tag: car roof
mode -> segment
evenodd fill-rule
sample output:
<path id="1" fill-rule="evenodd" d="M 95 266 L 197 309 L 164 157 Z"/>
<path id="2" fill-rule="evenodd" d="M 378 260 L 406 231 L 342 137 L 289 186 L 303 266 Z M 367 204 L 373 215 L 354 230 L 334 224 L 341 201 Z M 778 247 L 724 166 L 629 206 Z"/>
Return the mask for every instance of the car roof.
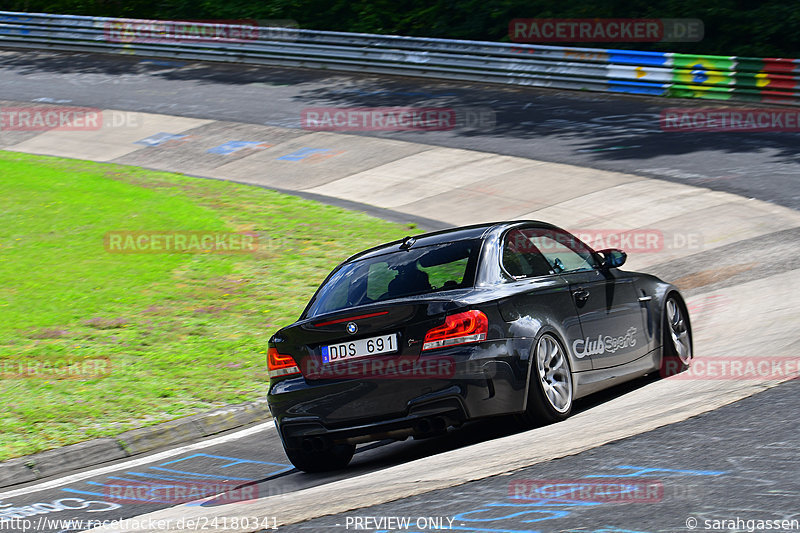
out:
<path id="1" fill-rule="evenodd" d="M 411 249 L 444 243 L 483 238 L 497 230 L 503 230 L 513 226 L 532 225 L 555 228 L 555 226 L 544 222 L 532 220 L 515 220 L 511 221 L 494 222 L 450 228 L 411 236 L 402 239 L 379 245 L 356 254 L 347 259 L 344 263 L 377 256 L 398 250 L 401 244 L 410 237 L 414 239 Z"/>

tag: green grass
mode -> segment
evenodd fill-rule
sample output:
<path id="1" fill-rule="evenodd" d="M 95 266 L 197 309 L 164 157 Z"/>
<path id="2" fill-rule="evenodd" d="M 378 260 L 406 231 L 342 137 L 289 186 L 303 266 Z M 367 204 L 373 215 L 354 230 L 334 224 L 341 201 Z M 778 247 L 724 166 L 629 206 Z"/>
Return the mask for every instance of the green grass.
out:
<path id="1" fill-rule="evenodd" d="M 409 228 L 350 211 L 254 187 L 128 167 L 0 152 L 0 443 L 0 460 L 161 422 L 223 405 L 265 397 L 268 386 L 265 364 L 266 340 L 276 329 L 295 320 L 322 279 L 342 258 L 370 246 L 412 233 Z M 103 239 L 106 232 L 117 230 L 153 230 L 254 231 L 266 246 L 250 254 L 195 253 L 119 254 L 106 252 Z M 35 363 L 65 364 L 108 360 L 108 373 L 87 371 L 70 379 L 40 369 L 24 376 L 9 370 L 35 368 Z"/>

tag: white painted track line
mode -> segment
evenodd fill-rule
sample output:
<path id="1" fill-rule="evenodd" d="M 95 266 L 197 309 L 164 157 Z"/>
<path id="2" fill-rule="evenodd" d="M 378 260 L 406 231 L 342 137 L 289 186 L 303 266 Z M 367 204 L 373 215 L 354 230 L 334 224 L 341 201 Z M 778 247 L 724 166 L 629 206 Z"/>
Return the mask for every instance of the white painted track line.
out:
<path id="1" fill-rule="evenodd" d="M 8 491 L 0 493 L 0 500 L 59 487 L 89 478 L 128 468 L 133 468 L 179 455 L 188 452 L 234 441 L 264 431 L 275 430 L 274 421 L 270 421 L 233 433 L 205 440 L 134 459 L 120 463 L 116 463 L 106 466 L 55 479 L 23 488 Z"/>

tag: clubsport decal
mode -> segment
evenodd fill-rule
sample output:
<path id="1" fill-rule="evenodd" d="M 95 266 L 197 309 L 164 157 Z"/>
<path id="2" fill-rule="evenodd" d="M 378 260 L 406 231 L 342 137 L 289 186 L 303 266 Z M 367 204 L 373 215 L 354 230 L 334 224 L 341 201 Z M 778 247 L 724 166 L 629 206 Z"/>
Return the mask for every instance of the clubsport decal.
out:
<path id="1" fill-rule="evenodd" d="M 598 355 L 606 353 L 614 353 L 619 350 L 635 346 L 637 341 L 634 336 L 637 330 L 635 327 L 630 327 L 627 331 L 625 335 L 616 337 L 599 335 L 595 341 L 588 337 L 585 339 L 579 339 L 573 342 L 573 352 L 577 358 L 581 358 L 593 355 Z"/>

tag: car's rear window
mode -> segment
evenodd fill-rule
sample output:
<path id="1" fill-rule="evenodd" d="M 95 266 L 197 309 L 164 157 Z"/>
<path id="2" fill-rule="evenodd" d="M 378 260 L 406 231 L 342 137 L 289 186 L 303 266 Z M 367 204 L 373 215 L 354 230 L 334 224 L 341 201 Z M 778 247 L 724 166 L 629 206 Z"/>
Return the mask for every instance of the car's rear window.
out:
<path id="1" fill-rule="evenodd" d="M 311 317 L 351 307 L 392 299 L 459 288 L 473 287 L 481 240 L 466 240 L 404 250 L 400 250 L 346 264 L 333 275 L 319 290 L 305 317 Z"/>

